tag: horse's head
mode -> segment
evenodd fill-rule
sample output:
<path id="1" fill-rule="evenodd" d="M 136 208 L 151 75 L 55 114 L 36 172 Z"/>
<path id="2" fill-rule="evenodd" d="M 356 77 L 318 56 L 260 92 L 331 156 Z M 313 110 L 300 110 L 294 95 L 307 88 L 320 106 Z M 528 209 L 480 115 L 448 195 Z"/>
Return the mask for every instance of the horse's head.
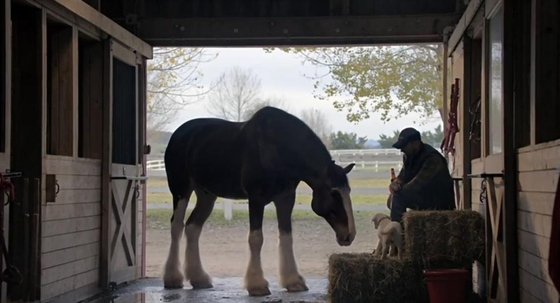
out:
<path id="1" fill-rule="evenodd" d="M 351 164 L 344 168 L 332 162 L 323 172 L 317 181 L 316 185 L 313 189 L 312 208 L 315 213 L 325 219 L 335 232 L 337 241 L 340 246 L 350 246 L 355 237 L 356 232 L 350 195 L 350 187 L 348 181 L 347 175 L 355 165 Z"/>

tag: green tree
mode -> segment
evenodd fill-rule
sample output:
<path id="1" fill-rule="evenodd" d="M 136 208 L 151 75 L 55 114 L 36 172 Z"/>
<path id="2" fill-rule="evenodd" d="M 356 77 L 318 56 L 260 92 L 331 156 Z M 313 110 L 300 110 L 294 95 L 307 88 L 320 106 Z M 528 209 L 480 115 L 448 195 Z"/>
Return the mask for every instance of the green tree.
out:
<path id="1" fill-rule="evenodd" d="M 147 120 L 148 142 L 153 142 L 156 138 L 176 116 L 179 111 L 187 105 L 201 100 L 201 96 L 205 95 L 212 88 L 206 88 L 200 84 L 203 75 L 199 69 L 199 64 L 214 60 L 218 54 L 211 54 L 207 51 L 201 48 L 154 48 L 154 55 L 152 60 L 148 61 L 147 76 Z"/>
<path id="2" fill-rule="evenodd" d="M 438 146 L 440 145 L 444 138 L 444 135 L 443 130 L 441 125 L 439 125 L 433 130 L 435 131 L 425 131 L 421 133 L 423 141 L 431 145 Z"/>
<path id="3" fill-rule="evenodd" d="M 443 64 L 442 57 L 443 45 L 408 45 L 406 46 L 346 47 L 329 48 L 321 47 L 313 47 L 281 48 L 285 52 L 299 54 L 303 60 L 302 64 L 310 64 L 316 67 L 318 72 L 309 77 L 315 79 L 314 96 L 319 99 L 335 98 L 333 105 L 340 111 L 347 110 L 347 120 L 351 122 L 358 122 L 369 118 L 372 112 L 381 113 L 381 119 L 385 122 L 413 112 L 419 113 L 423 120 L 428 120 L 438 113 L 442 117 L 442 90 Z M 264 49 L 270 52 L 274 49 Z"/>
<path id="4" fill-rule="evenodd" d="M 432 131 L 427 131 L 421 132 L 421 137 L 423 142 L 435 146 L 439 146 L 443 140 L 444 134 L 441 125 L 439 125 Z M 392 145 L 398 140 L 398 136 L 400 132 L 399 130 L 394 130 L 392 135 L 380 134 L 378 141 L 382 148 L 392 148 Z"/>
<path id="5" fill-rule="evenodd" d="M 350 149 L 364 149 L 367 141 L 367 137 L 358 137 L 357 134 L 352 132 L 350 133 L 339 131 L 335 133 L 331 133 L 330 137 L 331 145 L 331 149 L 337 150 Z"/>
<path id="6" fill-rule="evenodd" d="M 399 130 L 394 130 L 392 136 L 391 136 L 383 134 L 380 134 L 379 139 L 377 140 L 381 147 L 386 149 L 388 148 L 392 148 L 392 145 L 398 140 L 398 136 L 400 132 Z"/>

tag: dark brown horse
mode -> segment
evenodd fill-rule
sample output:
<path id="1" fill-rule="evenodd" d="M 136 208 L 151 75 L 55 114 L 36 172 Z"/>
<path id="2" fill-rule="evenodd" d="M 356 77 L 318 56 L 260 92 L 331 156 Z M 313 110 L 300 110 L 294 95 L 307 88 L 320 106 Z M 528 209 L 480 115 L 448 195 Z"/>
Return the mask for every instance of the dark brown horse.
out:
<path id="1" fill-rule="evenodd" d="M 248 199 L 250 228 L 248 239 L 250 259 L 245 276 L 245 287 L 251 296 L 269 295 L 268 281 L 264 277 L 260 256 L 263 243 L 262 225 L 265 206 L 272 201 L 276 206 L 279 234 L 279 283 L 289 291 L 308 291 L 304 278 L 299 274 L 293 252 L 291 216 L 295 201 L 296 189 L 300 181 L 307 183 L 313 190 L 311 206 L 314 212 L 325 219 L 335 232 L 338 245 L 350 246 L 356 234 L 347 175 L 355 164 L 343 168 L 335 164 L 325 146 L 314 132 L 303 122 L 291 114 L 273 107 L 265 107 L 254 114 L 250 120 L 240 123 L 211 118 L 192 119 L 180 126 L 173 134 L 165 152 L 165 164 L 169 187 L 173 197 L 173 214 L 171 218 L 171 243 L 163 279 L 166 288 L 182 288 L 184 277 L 180 270 L 179 248 L 183 227 L 187 241 L 184 268 L 185 277 L 194 288 L 213 288 L 211 279 L 202 266 L 199 248 L 199 239 L 203 225 L 212 212 L 217 197 L 232 199 Z M 193 190 L 197 197 L 196 207 L 184 225 L 186 208 Z"/>

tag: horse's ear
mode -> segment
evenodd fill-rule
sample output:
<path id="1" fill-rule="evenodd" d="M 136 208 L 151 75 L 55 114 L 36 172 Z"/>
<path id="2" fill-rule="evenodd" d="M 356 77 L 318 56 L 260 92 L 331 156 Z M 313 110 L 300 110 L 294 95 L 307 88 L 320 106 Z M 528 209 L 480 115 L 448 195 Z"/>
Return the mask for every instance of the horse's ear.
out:
<path id="1" fill-rule="evenodd" d="M 346 173 L 344 174 L 347 174 L 352 170 L 355 165 L 355 163 L 352 163 L 350 164 L 344 168 L 343 167 L 343 171 Z"/>

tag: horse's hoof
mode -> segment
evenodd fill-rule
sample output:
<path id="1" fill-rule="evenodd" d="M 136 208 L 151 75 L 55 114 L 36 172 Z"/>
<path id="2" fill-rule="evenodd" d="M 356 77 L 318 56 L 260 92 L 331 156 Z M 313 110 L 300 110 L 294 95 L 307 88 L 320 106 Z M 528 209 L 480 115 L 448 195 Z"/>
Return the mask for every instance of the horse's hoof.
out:
<path id="1" fill-rule="evenodd" d="M 261 287 L 259 288 L 251 288 L 247 289 L 249 294 L 249 296 L 259 297 L 260 296 L 266 296 L 271 294 L 271 293 L 268 287 Z"/>
<path id="2" fill-rule="evenodd" d="M 305 282 L 305 280 L 301 275 L 297 274 L 298 275 L 293 275 L 289 278 L 283 281 L 282 284 L 287 290 L 289 292 L 297 292 L 308 291 L 308 288 Z"/>
<path id="3" fill-rule="evenodd" d="M 300 292 L 307 291 L 309 290 L 305 283 L 303 282 L 300 282 L 296 283 L 289 285 L 286 287 L 288 292 Z"/>
<path id="4" fill-rule="evenodd" d="M 209 282 L 203 281 L 190 281 L 191 285 L 192 285 L 193 289 L 204 289 L 213 288 L 213 284 Z"/>
<path id="5" fill-rule="evenodd" d="M 178 271 L 168 274 L 166 274 L 163 279 L 164 283 L 164 288 L 168 289 L 172 289 L 183 288 L 183 275 Z"/>

